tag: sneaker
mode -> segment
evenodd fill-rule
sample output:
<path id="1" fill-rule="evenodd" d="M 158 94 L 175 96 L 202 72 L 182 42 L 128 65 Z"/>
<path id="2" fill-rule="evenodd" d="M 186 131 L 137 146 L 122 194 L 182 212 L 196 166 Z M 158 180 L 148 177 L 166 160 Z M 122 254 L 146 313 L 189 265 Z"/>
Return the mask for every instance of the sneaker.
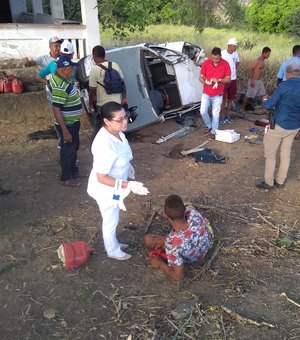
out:
<path id="1" fill-rule="evenodd" d="M 73 187 L 77 187 L 81 185 L 81 182 L 77 179 L 71 178 L 71 179 L 64 181 L 63 181 L 60 183 L 64 186 Z"/>
<path id="2" fill-rule="evenodd" d="M 132 256 L 132 255 L 125 253 L 124 254 L 126 255 L 122 256 L 111 256 L 107 255 L 108 258 L 117 260 L 122 261 L 129 260 Z"/>
<path id="3" fill-rule="evenodd" d="M 210 134 L 212 129 L 207 127 L 206 128 L 204 132 L 204 136 L 206 136 Z"/>
<path id="4" fill-rule="evenodd" d="M 274 186 L 271 186 L 269 185 L 264 181 L 256 185 L 256 186 L 258 189 L 270 191 L 274 189 Z"/>
<path id="5" fill-rule="evenodd" d="M 220 117 L 219 124 L 219 125 L 223 125 L 227 123 L 227 119 L 222 117 L 221 119 Z"/>
<path id="6" fill-rule="evenodd" d="M 278 189 L 281 189 L 285 187 L 285 184 L 279 184 L 275 179 L 274 184 Z"/>
<path id="7" fill-rule="evenodd" d="M 233 121 L 232 117 L 228 115 L 227 114 L 226 118 L 225 118 L 228 123 L 232 123 Z"/>
<path id="8" fill-rule="evenodd" d="M 215 136 L 216 138 L 215 134 L 211 133 L 210 133 L 208 138 L 212 140 L 215 140 Z"/>

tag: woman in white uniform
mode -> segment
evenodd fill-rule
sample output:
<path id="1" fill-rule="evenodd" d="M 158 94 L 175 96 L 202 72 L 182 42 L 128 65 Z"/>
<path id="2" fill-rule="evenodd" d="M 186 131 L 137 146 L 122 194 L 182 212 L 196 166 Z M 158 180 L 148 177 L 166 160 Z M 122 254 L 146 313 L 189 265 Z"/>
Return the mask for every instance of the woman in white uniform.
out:
<path id="1" fill-rule="evenodd" d="M 127 260 L 131 258 L 131 255 L 123 252 L 129 245 L 119 243 L 116 236 L 116 230 L 119 220 L 119 212 L 120 208 L 126 210 L 122 200 L 131 192 L 141 195 L 148 195 L 148 189 L 144 187 L 142 183 L 134 181 L 127 181 L 128 177 L 134 179 L 134 170 L 130 162 L 133 158 L 131 149 L 123 131 L 127 130 L 128 118 L 122 106 L 115 102 L 108 102 L 102 106 L 102 112 L 101 116 L 102 122 L 102 127 L 97 134 L 92 145 L 93 163 L 93 167 L 89 177 L 87 193 L 97 201 L 102 217 L 102 231 L 105 249 L 108 257 L 117 260 Z"/>

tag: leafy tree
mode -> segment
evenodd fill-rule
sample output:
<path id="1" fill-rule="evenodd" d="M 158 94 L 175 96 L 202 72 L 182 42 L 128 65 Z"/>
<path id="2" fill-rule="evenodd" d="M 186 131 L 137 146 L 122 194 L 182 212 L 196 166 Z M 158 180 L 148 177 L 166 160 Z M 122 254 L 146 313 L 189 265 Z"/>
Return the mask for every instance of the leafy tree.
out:
<path id="1" fill-rule="evenodd" d="M 251 4 L 246 12 L 246 17 L 253 29 L 272 33 L 281 33 L 287 31 L 286 23 L 289 17 L 293 11 L 299 4 L 299 0 L 253 0 Z"/>
<path id="2" fill-rule="evenodd" d="M 296 8 L 288 15 L 287 20 L 285 26 L 286 32 L 292 35 L 294 35 L 298 37 L 300 37 L 300 5 Z"/>

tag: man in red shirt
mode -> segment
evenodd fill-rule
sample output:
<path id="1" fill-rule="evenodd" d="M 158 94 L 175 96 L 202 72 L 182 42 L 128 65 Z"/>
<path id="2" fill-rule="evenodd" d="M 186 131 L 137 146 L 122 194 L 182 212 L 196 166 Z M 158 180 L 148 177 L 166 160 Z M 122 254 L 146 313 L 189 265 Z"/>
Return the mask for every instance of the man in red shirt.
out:
<path id="1" fill-rule="evenodd" d="M 207 126 L 207 130 L 205 131 L 205 135 L 209 135 L 214 139 L 219 123 L 219 119 L 222 102 L 224 88 L 225 84 L 230 83 L 231 79 L 231 73 L 230 66 L 227 61 L 221 58 L 221 48 L 216 47 L 211 50 L 211 57 L 202 64 L 199 78 L 200 82 L 204 84 L 203 88 L 203 92 L 201 100 L 201 105 L 200 112 L 206 126 Z M 208 113 L 210 106 L 212 107 L 212 120 Z"/>

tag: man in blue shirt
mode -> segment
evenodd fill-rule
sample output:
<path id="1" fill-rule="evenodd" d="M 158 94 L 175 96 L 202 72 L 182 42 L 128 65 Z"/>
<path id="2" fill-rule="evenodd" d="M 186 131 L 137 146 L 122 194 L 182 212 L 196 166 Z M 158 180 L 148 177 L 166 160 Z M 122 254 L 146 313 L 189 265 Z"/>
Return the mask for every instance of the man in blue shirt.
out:
<path id="1" fill-rule="evenodd" d="M 269 110 L 275 108 L 275 129 L 269 129 L 264 136 L 264 155 L 266 160 L 265 165 L 265 180 L 262 182 L 256 185 L 257 188 L 270 191 L 276 187 L 279 188 L 283 188 L 290 164 L 290 158 L 291 150 L 294 139 L 298 132 L 300 127 L 300 64 L 294 62 L 286 66 L 286 78 L 287 80 L 281 83 L 270 98 L 264 97 L 263 107 Z M 276 164 L 276 154 L 280 146 L 280 163 L 276 177 L 274 177 Z"/>
<path id="2" fill-rule="evenodd" d="M 283 81 L 286 81 L 286 69 L 287 65 L 288 65 L 295 62 L 296 63 L 300 65 L 300 45 L 295 45 L 292 50 L 293 56 L 293 57 L 283 62 L 280 67 L 277 76 L 277 85 Z"/>

